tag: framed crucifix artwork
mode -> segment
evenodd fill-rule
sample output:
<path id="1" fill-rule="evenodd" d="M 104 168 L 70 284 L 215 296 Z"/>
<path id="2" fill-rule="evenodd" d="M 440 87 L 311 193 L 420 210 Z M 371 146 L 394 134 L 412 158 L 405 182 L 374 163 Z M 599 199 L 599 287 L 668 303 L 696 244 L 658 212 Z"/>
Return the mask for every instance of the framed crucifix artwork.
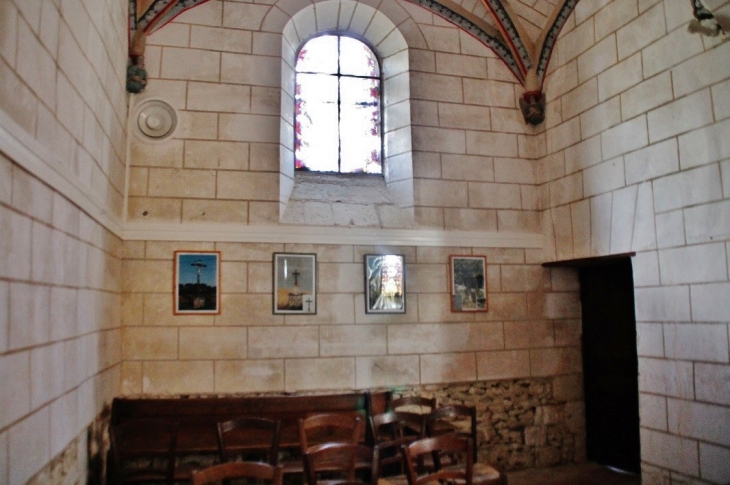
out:
<path id="1" fill-rule="evenodd" d="M 317 314 L 317 294 L 316 285 L 317 281 L 316 254 L 274 253 L 274 281 L 273 310 L 274 314 Z"/>
<path id="2" fill-rule="evenodd" d="M 387 255 L 365 255 L 364 267 L 365 277 L 365 313 L 406 313 L 405 298 L 405 257 L 401 255 L 389 254 Z"/>
<path id="3" fill-rule="evenodd" d="M 484 312 L 488 311 L 486 268 L 486 256 L 471 256 L 451 255 L 450 260 L 450 273 L 451 307 L 452 312 Z"/>
<path id="4" fill-rule="evenodd" d="M 192 314 L 196 315 L 205 314 L 215 315 L 220 314 L 220 251 L 174 251 L 174 315 L 181 315 Z"/>

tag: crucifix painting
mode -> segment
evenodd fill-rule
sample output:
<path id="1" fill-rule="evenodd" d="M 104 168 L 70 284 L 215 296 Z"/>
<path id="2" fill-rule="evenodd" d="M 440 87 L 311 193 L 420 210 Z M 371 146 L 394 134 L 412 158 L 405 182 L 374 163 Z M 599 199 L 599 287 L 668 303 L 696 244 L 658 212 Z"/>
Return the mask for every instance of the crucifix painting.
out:
<path id="1" fill-rule="evenodd" d="M 316 288 L 316 254 L 274 253 L 274 301 L 273 310 L 275 314 L 316 314 L 316 303 L 317 299 Z"/>
<path id="2" fill-rule="evenodd" d="M 197 252 L 175 251 L 175 289 L 174 314 L 178 315 L 185 314 L 220 314 L 219 292 L 220 284 L 220 273 L 219 269 L 220 253 L 216 251 L 204 252 Z"/>

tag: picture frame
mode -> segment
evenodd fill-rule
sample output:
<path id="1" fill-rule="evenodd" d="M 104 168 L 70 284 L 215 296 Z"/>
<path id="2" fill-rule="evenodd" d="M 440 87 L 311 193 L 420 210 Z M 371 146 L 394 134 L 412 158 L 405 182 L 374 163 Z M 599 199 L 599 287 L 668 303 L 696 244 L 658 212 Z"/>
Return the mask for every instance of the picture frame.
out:
<path id="1" fill-rule="evenodd" d="M 451 312 L 488 312 L 487 276 L 487 257 L 482 255 L 451 255 L 449 259 L 451 307 Z"/>
<path id="2" fill-rule="evenodd" d="M 317 313 L 317 267 L 315 254 L 289 253 L 274 253 L 274 259 L 273 272 L 274 276 L 273 309 L 273 314 L 306 315 L 313 315 Z"/>
<path id="3" fill-rule="evenodd" d="M 220 298 L 220 261 L 221 255 L 220 251 L 187 251 L 179 250 L 174 252 L 174 301 L 173 314 L 178 315 L 217 315 L 221 313 Z"/>
<path id="4" fill-rule="evenodd" d="M 365 254 L 364 259 L 365 291 L 365 313 L 406 313 L 405 272 L 405 256 L 398 254 Z"/>

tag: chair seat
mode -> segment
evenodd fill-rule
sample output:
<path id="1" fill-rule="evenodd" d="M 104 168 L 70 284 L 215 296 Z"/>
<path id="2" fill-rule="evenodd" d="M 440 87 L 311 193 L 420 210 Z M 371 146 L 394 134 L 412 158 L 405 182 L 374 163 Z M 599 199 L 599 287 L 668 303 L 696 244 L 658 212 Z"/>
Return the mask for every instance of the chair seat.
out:
<path id="1" fill-rule="evenodd" d="M 282 466 L 284 474 L 304 474 L 304 469 L 303 460 L 301 456 L 294 457 L 290 457 L 281 459 L 279 464 Z"/>
<path id="2" fill-rule="evenodd" d="M 408 481 L 406 475 L 398 475 L 395 476 L 382 477 L 378 479 L 377 485 L 408 485 Z"/>
<path id="3" fill-rule="evenodd" d="M 211 466 L 199 463 L 183 463 L 176 466 L 174 472 L 174 477 L 175 481 L 188 481 L 192 480 L 193 473 L 203 469 L 209 466 Z"/>
<path id="4" fill-rule="evenodd" d="M 498 483 L 502 476 L 501 472 L 495 468 L 487 464 L 483 463 L 474 463 L 474 479 L 475 483 L 492 483 L 490 482 L 485 482 L 482 480 L 498 480 L 494 483 Z"/>
<path id="5" fill-rule="evenodd" d="M 504 475 L 497 469 L 485 463 L 475 463 L 473 467 L 473 485 L 500 485 L 507 484 Z M 457 479 L 456 483 L 461 483 Z M 444 467 L 447 469 L 451 467 Z"/>

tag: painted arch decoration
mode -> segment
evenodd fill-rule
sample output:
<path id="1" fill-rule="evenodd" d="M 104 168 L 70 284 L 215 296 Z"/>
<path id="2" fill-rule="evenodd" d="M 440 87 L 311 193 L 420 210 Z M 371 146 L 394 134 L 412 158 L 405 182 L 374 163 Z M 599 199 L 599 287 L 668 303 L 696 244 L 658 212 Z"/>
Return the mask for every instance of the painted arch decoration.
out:
<path id="1" fill-rule="evenodd" d="M 210 0 L 129 0 L 129 61 L 127 71 L 127 78 L 126 89 L 132 93 L 139 93 L 145 88 L 147 81 L 147 74 L 144 64 L 144 54 L 146 37 L 164 26 L 184 11 L 204 3 Z"/>
<path id="2" fill-rule="evenodd" d="M 459 27 L 490 48 L 502 60 L 517 79 L 524 85 L 524 72 L 514 55 L 513 50 L 509 47 L 501 33 L 482 19 L 468 12 L 459 5 L 449 0 L 409 0 L 410 2 L 421 6 Z"/>
<path id="3" fill-rule="evenodd" d="M 542 88 L 550 57 L 559 33 L 579 0 L 560 0 L 537 41 L 533 43 L 506 0 L 480 0 L 498 27 L 493 27 L 484 19 L 466 10 L 454 0 L 407 0 L 427 9 L 464 30 L 495 52 L 525 89 L 520 103 L 526 122 L 537 125 L 544 120 L 545 99 Z M 142 92 L 147 82 L 147 75 L 144 63 L 145 38 L 163 27 L 181 13 L 204 3 L 210 0 L 129 0 L 129 60 L 127 76 L 127 91 L 134 93 Z"/>
<path id="4" fill-rule="evenodd" d="M 542 89 L 550 58 L 559 34 L 579 0 L 559 0 L 551 16 L 536 41 L 531 39 L 506 0 L 480 0 L 496 24 L 496 29 L 481 19 L 467 12 L 459 5 L 451 0 L 408 0 L 411 2 L 420 5 L 463 29 L 495 52 L 507 66 L 525 90 L 519 101 L 525 122 L 534 125 L 539 125 L 544 121 L 546 100 Z"/>
<path id="5" fill-rule="evenodd" d="M 138 31 L 143 31 L 147 36 L 158 30 L 184 11 L 206 2 L 209 0 L 130 0 L 130 7 L 129 11 L 130 17 L 130 32 L 133 34 Z"/>
<path id="6" fill-rule="evenodd" d="M 455 0 L 406 0 L 425 8 L 467 32 L 496 53 L 524 88 L 519 104 L 526 122 L 533 125 L 541 124 L 544 120 L 546 103 L 543 86 L 550 58 L 560 32 L 579 0 L 557 0 L 552 13 L 537 39 L 531 39 L 507 0 L 480 0 L 496 25 L 492 26 L 484 19 L 466 10 Z M 163 27 L 181 13 L 210 0 L 129 0 L 129 60 L 127 78 L 127 91 L 135 93 L 142 91 L 147 83 L 147 74 L 144 65 L 144 49 L 146 37 Z M 710 11 L 702 4 L 702 0 L 689 0 L 696 20 L 694 27 L 690 22 L 690 30 L 710 35 L 725 34 Z"/>

